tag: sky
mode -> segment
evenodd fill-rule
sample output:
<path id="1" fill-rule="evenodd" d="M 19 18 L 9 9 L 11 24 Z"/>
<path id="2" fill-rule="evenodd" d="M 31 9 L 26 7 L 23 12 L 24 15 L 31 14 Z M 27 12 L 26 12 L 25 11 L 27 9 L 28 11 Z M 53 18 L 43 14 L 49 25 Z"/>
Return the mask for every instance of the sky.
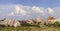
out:
<path id="1" fill-rule="evenodd" d="M 0 19 L 6 18 L 6 17 L 20 20 L 29 19 L 40 17 L 45 18 L 48 16 L 55 16 L 56 18 L 60 18 L 60 14 L 59 16 L 60 12 L 60 0 L 0 0 Z"/>

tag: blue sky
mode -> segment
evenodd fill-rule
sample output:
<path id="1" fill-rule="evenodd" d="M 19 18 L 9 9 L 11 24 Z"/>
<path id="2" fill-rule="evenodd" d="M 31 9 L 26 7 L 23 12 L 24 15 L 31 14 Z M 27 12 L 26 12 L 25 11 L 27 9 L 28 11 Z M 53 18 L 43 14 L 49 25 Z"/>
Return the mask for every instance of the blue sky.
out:
<path id="1" fill-rule="evenodd" d="M 59 2 L 60 4 L 60 0 L 0 0 L 0 4 L 17 4 L 28 5 L 33 6 L 34 5 L 44 7 L 59 7 L 60 6 Z"/>
<path id="2" fill-rule="evenodd" d="M 60 0 L 0 0 L 0 18 L 4 18 L 7 17 L 17 19 L 28 19 L 35 18 L 41 16 L 44 18 L 44 17 L 49 16 L 51 15 L 57 17 L 55 18 L 59 18 L 60 17 L 59 12 L 60 14 Z"/>

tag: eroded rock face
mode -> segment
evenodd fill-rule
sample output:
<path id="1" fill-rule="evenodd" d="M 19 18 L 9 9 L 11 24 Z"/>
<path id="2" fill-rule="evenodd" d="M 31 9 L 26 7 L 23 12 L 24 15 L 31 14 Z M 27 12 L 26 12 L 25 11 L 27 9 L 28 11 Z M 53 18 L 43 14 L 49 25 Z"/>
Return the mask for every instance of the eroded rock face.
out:
<path id="1" fill-rule="evenodd" d="M 13 19 L 5 18 L 3 22 L 2 20 L 0 23 L 2 25 L 8 26 L 6 25 L 17 27 L 17 26 L 21 26 L 19 22 L 18 21 Z"/>
<path id="2" fill-rule="evenodd" d="M 54 22 L 59 22 L 60 24 L 60 18 L 56 19 L 55 18 Z"/>
<path id="3" fill-rule="evenodd" d="M 39 18 L 36 18 L 36 23 L 40 24 L 41 22 L 42 24 L 43 20 L 41 17 L 37 17 Z"/>
<path id="4" fill-rule="evenodd" d="M 31 19 L 32 20 L 27 20 L 26 23 L 29 24 L 33 25 L 34 23 L 35 22 Z"/>
<path id="5" fill-rule="evenodd" d="M 24 21 L 19 21 L 22 27 L 23 26 L 27 24 L 26 21 L 22 20 Z"/>
<path id="6" fill-rule="evenodd" d="M 52 16 L 48 16 L 46 20 L 46 23 L 52 23 L 53 25 L 55 18 Z"/>

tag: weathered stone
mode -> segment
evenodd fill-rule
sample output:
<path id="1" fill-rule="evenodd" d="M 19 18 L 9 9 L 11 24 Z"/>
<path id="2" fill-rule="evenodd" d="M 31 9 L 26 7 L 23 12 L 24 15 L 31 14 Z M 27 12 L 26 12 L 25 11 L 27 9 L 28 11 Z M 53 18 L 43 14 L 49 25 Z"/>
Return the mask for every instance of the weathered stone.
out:
<path id="1" fill-rule="evenodd" d="M 33 25 L 34 23 L 32 19 L 31 20 L 27 20 L 26 23 L 29 24 Z"/>
<path id="2" fill-rule="evenodd" d="M 49 23 L 53 24 L 55 19 L 53 16 L 48 16 L 46 20 L 47 25 Z"/>
<path id="3" fill-rule="evenodd" d="M 41 22 L 42 24 L 43 20 L 41 17 L 37 17 L 39 18 L 36 18 L 36 23 L 40 24 Z"/>
<path id="4" fill-rule="evenodd" d="M 5 18 L 3 22 L 2 20 L 0 23 L 2 25 L 9 26 L 7 25 L 16 27 L 18 26 L 21 26 L 19 22 L 20 21 L 14 20 L 16 19 Z"/>

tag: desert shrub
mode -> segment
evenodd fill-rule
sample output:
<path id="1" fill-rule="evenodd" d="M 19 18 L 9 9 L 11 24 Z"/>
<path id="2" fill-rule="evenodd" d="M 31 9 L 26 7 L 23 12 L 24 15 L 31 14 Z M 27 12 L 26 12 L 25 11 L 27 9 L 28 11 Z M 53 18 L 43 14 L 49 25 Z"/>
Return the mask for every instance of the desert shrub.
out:
<path id="1" fill-rule="evenodd" d="M 46 21 L 43 25 L 47 26 Z"/>
<path id="2" fill-rule="evenodd" d="M 25 24 L 25 25 L 21 27 L 40 27 L 37 23 L 37 25 Z"/>
<path id="3" fill-rule="evenodd" d="M 54 27 L 60 27 L 60 23 L 59 22 L 55 22 L 54 25 Z"/>
<path id="4" fill-rule="evenodd" d="M 0 27 L 7 27 L 5 25 L 1 25 L 0 23 Z"/>
<path id="5" fill-rule="evenodd" d="M 49 24 L 44 23 L 44 25 L 49 27 L 54 26 L 54 24 L 48 23 Z"/>

